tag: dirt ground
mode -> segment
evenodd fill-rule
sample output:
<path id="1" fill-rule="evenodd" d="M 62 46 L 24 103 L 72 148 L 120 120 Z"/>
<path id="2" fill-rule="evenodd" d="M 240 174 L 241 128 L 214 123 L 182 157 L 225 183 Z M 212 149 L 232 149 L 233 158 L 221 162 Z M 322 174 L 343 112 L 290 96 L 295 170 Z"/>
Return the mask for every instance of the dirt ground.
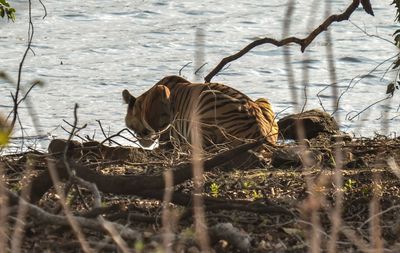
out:
<path id="1" fill-rule="evenodd" d="M 171 252 L 200 252 L 202 245 L 200 238 L 208 238 L 208 244 L 213 252 L 304 252 L 320 248 L 325 252 L 332 245 L 336 246 L 338 252 L 400 252 L 400 218 L 399 214 L 400 202 L 400 138 L 388 138 L 384 136 L 354 139 L 347 136 L 335 138 L 324 136 L 302 143 L 281 144 L 261 154 L 257 153 L 252 157 L 258 161 L 249 168 L 234 168 L 230 165 L 213 168 L 203 174 L 204 184 L 202 196 L 206 198 L 203 217 L 194 219 L 193 199 L 187 204 L 168 203 L 163 205 L 163 201 L 133 195 L 101 194 L 101 208 L 95 212 L 93 208 L 93 193 L 85 187 L 69 187 L 64 184 L 63 189 L 67 194 L 65 201 L 73 215 L 97 221 L 99 216 L 106 220 L 133 230 L 140 234 L 140 239 L 121 238 L 123 245 L 116 243 L 115 236 L 100 229 L 82 228 L 82 235 L 90 247 L 96 252 L 124 252 L 123 244 L 133 252 L 167 252 L 164 247 L 170 247 Z M 164 171 L 190 161 L 190 151 L 185 150 L 172 152 L 135 150 L 135 154 L 123 159 L 93 157 L 79 158 L 81 163 L 95 171 L 108 175 L 161 175 Z M 28 212 L 21 228 L 21 245 L 23 252 L 83 252 L 82 243 L 69 225 L 50 222 L 32 215 Z M 7 187 L 14 192 L 21 192 L 31 180 L 47 170 L 49 154 L 32 151 L 24 154 L 7 155 L 0 158 L 4 173 L 3 179 Z M 47 213 L 64 216 L 60 198 L 53 187 L 35 204 Z M 10 248 L 16 237 L 15 229 L 19 219 L 17 207 L 10 207 L 6 231 Z M 190 195 L 194 187 L 191 179 L 174 187 L 175 192 Z M 198 236 L 202 229 L 208 227 L 208 236 Z M 206 202 L 207 198 L 215 201 Z"/>

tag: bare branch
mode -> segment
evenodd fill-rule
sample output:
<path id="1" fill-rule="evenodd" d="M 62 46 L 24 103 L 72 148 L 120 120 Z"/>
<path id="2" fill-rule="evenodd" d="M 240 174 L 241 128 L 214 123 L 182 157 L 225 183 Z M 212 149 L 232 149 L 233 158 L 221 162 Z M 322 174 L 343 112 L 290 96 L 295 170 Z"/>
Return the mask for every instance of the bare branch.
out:
<path id="1" fill-rule="evenodd" d="M 181 69 L 179 71 L 179 76 L 181 76 L 181 74 L 182 70 L 192 63 L 193 62 L 189 62 L 187 63 L 181 67 Z"/>
<path id="2" fill-rule="evenodd" d="M 202 70 L 203 67 L 209 63 L 206 63 L 208 62 L 204 63 L 196 70 L 194 74 L 197 75 L 200 70 Z"/>
<path id="3" fill-rule="evenodd" d="M 72 139 L 75 133 L 75 131 L 77 127 L 78 120 L 77 115 L 78 104 L 76 103 L 74 107 L 74 121 L 73 126 L 63 153 L 63 160 L 65 164 L 65 166 L 70 177 L 71 176 L 75 174 L 73 170 L 71 169 L 67 160 L 67 153 Z"/>
<path id="4" fill-rule="evenodd" d="M 25 100 L 33 88 L 37 85 L 39 85 L 39 86 L 43 84 L 44 83 L 40 80 L 37 80 L 33 81 L 33 82 L 31 86 L 25 94 L 24 97 L 19 100 L 17 104 L 18 105 Z"/>
<path id="5" fill-rule="evenodd" d="M 42 0 L 39 0 L 39 1 L 42 6 L 44 10 L 44 16 L 41 18 L 44 19 L 47 17 L 47 11 L 46 7 L 43 3 Z"/>
<path id="6" fill-rule="evenodd" d="M 278 47 L 281 47 L 288 44 L 293 43 L 297 44 L 301 46 L 301 52 L 304 52 L 305 50 L 318 35 L 324 31 L 326 31 L 330 25 L 334 22 L 340 22 L 349 19 L 352 13 L 356 10 L 360 3 L 360 0 L 353 0 L 352 2 L 344 12 L 340 14 L 335 14 L 330 16 L 319 26 L 306 37 L 302 39 L 295 37 L 288 37 L 279 41 L 275 39 L 267 37 L 254 41 L 249 44 L 244 48 L 237 53 L 227 57 L 222 60 L 205 78 L 205 82 L 210 82 L 213 77 L 228 63 L 238 59 L 247 53 L 252 49 L 260 45 L 267 44 L 272 44 Z"/>
<path id="7" fill-rule="evenodd" d="M 348 114 L 347 114 L 346 118 L 351 121 L 355 118 L 357 117 L 370 108 L 379 103 L 388 99 L 392 98 L 392 95 L 390 95 L 377 101 L 371 104 L 363 109 L 359 112 L 354 115 L 355 116 L 350 117 L 349 115 L 351 112 Z"/>
<path id="8" fill-rule="evenodd" d="M 112 142 L 117 145 L 121 146 L 122 145 L 117 142 L 113 140 L 107 136 L 102 125 L 100 120 L 96 120 L 98 123 L 100 128 L 103 135 L 106 139 L 107 141 L 108 139 L 110 145 L 111 143 Z"/>
<path id="9" fill-rule="evenodd" d="M 28 8 L 29 18 L 28 41 L 28 43 L 27 48 L 26 48 L 22 58 L 19 65 L 18 74 L 17 84 L 15 94 L 13 97 L 14 106 L 13 107 L 13 118 L 11 122 L 11 129 L 13 129 L 17 120 L 18 110 L 18 98 L 20 90 L 21 84 L 22 68 L 28 52 L 30 51 L 34 33 L 34 28 L 32 20 L 32 5 L 30 0 L 28 2 L 29 10 Z"/>
<path id="10" fill-rule="evenodd" d="M 132 136 L 136 136 L 127 128 L 125 128 L 121 130 L 115 134 L 112 135 L 103 140 L 100 144 L 104 144 L 105 142 L 109 141 L 113 138 L 118 137 L 120 137 L 135 144 L 138 144 L 138 141 L 134 141 L 128 138 L 121 135 L 121 133 L 125 131 L 129 132 Z M 117 143 L 114 140 L 113 142 L 115 143 L 120 146 L 121 146 L 121 145 Z"/>

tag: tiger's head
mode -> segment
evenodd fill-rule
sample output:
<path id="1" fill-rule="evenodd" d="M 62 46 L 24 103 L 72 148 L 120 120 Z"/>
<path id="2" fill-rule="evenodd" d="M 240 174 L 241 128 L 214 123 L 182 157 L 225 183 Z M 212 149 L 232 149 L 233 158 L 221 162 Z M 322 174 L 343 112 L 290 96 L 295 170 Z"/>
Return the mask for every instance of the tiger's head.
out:
<path id="1" fill-rule="evenodd" d="M 170 108 L 170 91 L 165 85 L 156 85 L 140 96 L 136 98 L 127 90 L 122 91 L 123 100 L 129 105 L 125 119 L 126 126 L 134 131 L 141 145 L 145 147 L 149 147 L 159 137 L 159 133 L 166 129 L 172 121 L 172 114 Z"/>

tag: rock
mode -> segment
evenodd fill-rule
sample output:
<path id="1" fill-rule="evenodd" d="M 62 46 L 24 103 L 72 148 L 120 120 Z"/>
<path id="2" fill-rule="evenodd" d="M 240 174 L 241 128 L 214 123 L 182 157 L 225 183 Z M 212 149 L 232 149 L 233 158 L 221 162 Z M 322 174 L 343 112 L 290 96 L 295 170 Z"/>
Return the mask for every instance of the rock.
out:
<path id="1" fill-rule="evenodd" d="M 77 141 L 72 140 L 68 143 L 68 141 L 69 140 L 61 139 L 55 139 L 50 142 L 50 143 L 48 147 L 48 153 L 53 155 L 56 156 L 61 156 L 64 154 L 66 146 L 68 145 L 67 154 L 68 157 L 78 158 L 82 156 L 82 144 Z"/>
<path id="2" fill-rule="evenodd" d="M 322 160 L 323 154 L 319 150 L 315 149 L 308 149 L 304 147 L 298 146 L 293 146 L 289 147 L 285 147 L 280 149 L 275 150 L 272 155 L 271 164 L 275 167 L 279 168 L 284 167 L 297 167 L 301 165 L 306 165 L 304 166 L 310 167 L 319 164 Z"/>
<path id="3" fill-rule="evenodd" d="M 298 139 L 297 132 L 297 125 L 303 125 L 304 129 L 304 138 L 311 139 L 316 137 L 319 135 L 324 133 L 333 135 L 339 133 L 339 128 L 337 123 L 334 118 L 327 113 L 317 109 L 313 109 L 302 113 L 289 115 L 283 118 L 278 121 L 279 131 L 279 136 L 284 139 Z"/>
<path id="4" fill-rule="evenodd" d="M 143 150 L 138 148 L 118 146 L 116 147 L 112 147 L 104 145 L 99 142 L 95 141 L 90 141 L 81 143 L 77 141 L 70 141 L 67 153 L 68 158 L 91 160 L 103 159 L 108 160 L 131 160 L 140 161 L 144 159 L 147 153 Z M 64 155 L 64 151 L 68 141 L 64 139 L 55 139 L 50 142 L 48 149 L 49 154 L 56 156 Z"/>
<path id="5" fill-rule="evenodd" d="M 368 165 L 364 160 L 364 159 L 360 157 L 352 160 L 351 160 L 344 165 L 344 168 L 351 169 L 360 168 L 364 168 L 368 167 Z"/>

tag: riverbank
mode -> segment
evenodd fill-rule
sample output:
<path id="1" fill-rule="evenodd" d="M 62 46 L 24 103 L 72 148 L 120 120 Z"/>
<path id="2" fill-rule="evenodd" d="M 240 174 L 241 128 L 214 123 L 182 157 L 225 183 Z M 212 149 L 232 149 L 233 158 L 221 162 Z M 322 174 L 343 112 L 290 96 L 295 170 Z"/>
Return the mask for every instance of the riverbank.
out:
<path id="1" fill-rule="evenodd" d="M 309 140 L 303 146 L 293 143 L 269 147 L 251 159 L 259 158 L 250 168 L 237 168 L 220 165 L 214 167 L 205 162 L 204 185 L 204 216 L 208 226 L 211 247 L 217 252 L 233 252 L 248 247 L 250 252 L 307 252 L 312 242 L 324 248 L 332 241 L 332 227 L 336 220 L 334 210 L 337 205 L 341 219 L 336 244 L 340 252 L 356 252 L 373 247 L 382 247 L 393 252 L 398 250 L 398 232 L 400 228 L 400 219 L 398 215 L 400 183 L 398 168 L 400 164 L 400 138 L 388 138 L 384 136 L 353 139 L 348 136 L 334 137 L 327 135 Z M 196 242 L 191 193 L 194 186 L 192 180 L 181 179 L 182 183 L 175 185 L 170 204 L 163 205 L 164 193 L 162 186 L 139 190 L 135 193 L 118 194 L 107 192 L 101 182 L 97 182 L 101 197 L 101 206 L 95 207 L 92 189 L 83 186 L 71 187 L 62 183 L 64 191 L 68 193 L 65 202 L 74 216 L 98 222 L 97 214 L 111 222 L 125 226 L 137 234 L 136 238 L 126 237 L 120 232 L 127 245 L 139 252 L 154 252 L 163 247 L 163 233 L 167 230 L 174 252 L 198 252 L 200 247 Z M 82 145 L 69 150 L 69 160 L 77 171 L 82 167 L 104 176 L 122 176 L 131 180 L 145 181 L 149 176 L 154 181 L 164 178 L 168 169 L 184 172 L 185 165 L 190 164 L 190 149 L 171 152 L 157 150 L 144 150 L 127 147 L 114 148 L 93 143 Z M 83 246 L 67 223 L 50 222 L 28 210 L 23 228 L 22 249 L 31 252 L 75 252 Z M 60 160 L 60 156 L 37 152 L 1 156 L 5 184 L 12 192 L 24 192 L 27 185 L 41 177 L 53 163 L 48 161 Z M 43 189 L 44 181 L 42 176 L 40 184 L 32 184 L 33 189 L 38 192 L 38 185 L 42 187 L 42 195 L 33 194 L 32 204 L 49 214 L 65 217 L 63 208 L 59 201 L 62 197 L 53 188 Z M 86 242 L 100 252 L 116 252 L 118 245 L 109 232 L 81 224 Z M 17 223 L 11 218 L 6 227 L 10 236 Z M 97 179 L 97 174 L 89 175 L 76 173 L 88 181 Z M 8 217 L 16 217 L 17 211 L 13 206 Z M 206 161 L 212 160 L 216 155 L 211 153 L 205 156 Z M 225 159 L 228 151 L 219 152 L 220 158 Z M 118 188 L 122 191 L 124 185 L 120 184 Z M 55 161 L 56 166 L 63 167 Z M 112 186 L 113 180 L 107 183 Z"/>

